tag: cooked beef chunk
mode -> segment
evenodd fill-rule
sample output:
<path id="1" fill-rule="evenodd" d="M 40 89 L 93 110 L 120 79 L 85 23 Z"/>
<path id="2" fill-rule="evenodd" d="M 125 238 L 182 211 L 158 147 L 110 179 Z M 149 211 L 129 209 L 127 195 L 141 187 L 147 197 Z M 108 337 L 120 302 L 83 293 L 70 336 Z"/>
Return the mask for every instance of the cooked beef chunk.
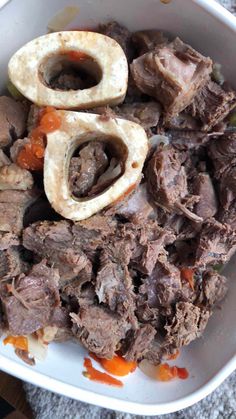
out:
<path id="1" fill-rule="evenodd" d="M 128 220 L 136 224 L 140 223 L 148 218 L 155 218 L 155 211 L 153 207 L 150 202 L 147 191 L 147 183 L 143 183 L 139 184 L 135 191 L 113 206 L 106 211 L 107 214 L 116 214 L 123 217 Z"/>
<path id="2" fill-rule="evenodd" d="M 10 156 L 12 161 L 16 163 L 17 161 L 17 157 L 19 153 L 24 147 L 25 145 L 30 143 L 30 139 L 28 137 L 24 137 L 26 138 L 16 140 L 10 148 Z"/>
<path id="3" fill-rule="evenodd" d="M 7 232 L 11 232 L 15 234 L 20 234 L 22 230 L 23 226 L 23 220 L 24 214 L 27 208 L 38 198 L 39 194 L 37 191 L 32 190 L 26 191 L 9 190 L 0 191 L 0 211 L 1 215 L 0 222 L 0 231 Z"/>
<path id="4" fill-rule="evenodd" d="M 11 164 L 11 162 L 9 158 L 7 156 L 3 151 L 3 150 L 0 149 L 0 168 L 2 168 L 3 167 Z"/>
<path id="5" fill-rule="evenodd" d="M 216 83 L 210 80 L 198 93 L 195 97 L 192 103 L 189 107 L 188 110 L 191 114 L 202 122 L 202 131 L 208 131 L 217 124 L 223 120 L 236 105 L 236 93 L 233 91 L 226 91 L 220 86 Z"/>
<path id="6" fill-rule="evenodd" d="M 202 282 L 202 292 L 199 297 L 198 299 L 198 303 L 207 306 L 211 307 L 220 302 L 225 296 L 227 292 L 227 279 L 214 270 L 208 270 L 203 273 Z"/>
<path id="7" fill-rule="evenodd" d="M 0 167 L 0 190 L 23 190 L 32 189 L 33 185 L 33 177 L 31 173 L 27 170 L 20 167 L 16 164 L 13 163 Z"/>
<path id="8" fill-rule="evenodd" d="M 200 125 L 198 121 L 189 114 L 184 112 L 181 112 L 181 113 L 177 115 L 168 121 L 167 120 L 164 124 L 165 128 L 175 131 L 179 131 L 180 130 L 182 132 L 176 132 L 178 133 L 176 134 L 181 136 L 183 130 L 184 131 L 190 131 L 193 135 L 195 134 L 191 132 L 194 131 L 199 131 L 200 129 Z"/>
<path id="9" fill-rule="evenodd" d="M 124 318 L 128 318 L 131 322 L 135 323 L 134 314 L 135 307 L 132 281 L 128 269 L 124 264 L 120 258 L 114 258 L 114 251 L 111 255 L 108 248 L 108 251 L 104 250 L 101 252 L 99 267 L 96 278 L 96 285 L 95 290 L 99 302 L 107 305 L 111 311 L 116 312 Z"/>
<path id="10" fill-rule="evenodd" d="M 193 190 L 193 194 L 201 196 L 198 202 L 195 206 L 194 212 L 200 217 L 204 220 L 212 217 L 216 214 L 218 205 L 217 204 L 217 200 L 216 195 L 212 181 L 208 173 L 199 173 L 195 178 L 192 186 Z"/>
<path id="11" fill-rule="evenodd" d="M 223 224 L 228 224 L 231 228 L 231 229 L 235 231 L 236 229 L 236 208 L 235 201 L 233 201 L 228 210 L 225 210 L 222 206 L 220 209 L 217 215 L 217 220 L 221 222 Z"/>
<path id="12" fill-rule="evenodd" d="M 177 240 L 185 240 L 193 238 L 197 235 L 201 228 L 201 223 L 196 223 L 190 220 L 184 216 L 179 214 L 174 213 L 170 214 L 161 208 L 158 208 L 157 213 L 157 219 L 158 223 L 162 228 L 167 229 L 175 234 Z"/>
<path id="13" fill-rule="evenodd" d="M 208 220 L 204 225 L 199 235 L 198 239 L 196 252 L 195 263 L 198 266 L 205 266 L 209 264 L 226 263 L 235 251 L 236 247 L 236 233 L 228 225 L 220 223 L 213 218 Z"/>
<path id="14" fill-rule="evenodd" d="M 1 96 L 0 99 L 0 147 L 4 147 L 8 145 L 13 141 L 22 136 L 26 128 L 27 109 L 21 102 L 17 102 L 13 99 L 5 96 Z"/>
<path id="15" fill-rule="evenodd" d="M 180 271 L 175 266 L 169 263 L 165 256 L 158 259 L 154 269 L 152 272 L 147 278 L 143 279 L 143 284 L 140 286 L 139 293 L 143 295 L 146 299 L 147 303 L 150 308 L 157 308 L 161 306 L 165 307 L 175 302 L 179 295 L 182 285 L 181 286 Z"/>
<path id="16" fill-rule="evenodd" d="M 0 282 L 14 277 L 24 271 L 27 265 L 23 261 L 21 257 L 20 252 L 18 247 L 12 246 L 7 249 L 3 250 L 0 250 Z"/>
<path id="17" fill-rule="evenodd" d="M 174 41 L 165 46 L 161 47 L 149 52 L 134 60 L 131 66 L 131 72 L 134 80 L 138 88 L 143 92 L 155 98 L 163 104 L 166 114 L 166 118 L 170 119 L 186 108 L 191 102 L 200 89 L 206 82 L 207 77 L 212 70 L 212 60 L 203 56 L 188 45 L 183 43 L 178 37 Z"/>
<path id="18" fill-rule="evenodd" d="M 12 246 L 18 246 L 20 243 L 19 237 L 15 234 L 9 232 L 5 232 L 1 231 L 0 234 L 0 250 L 6 250 L 10 248 Z"/>
<path id="19" fill-rule="evenodd" d="M 236 133 L 227 133 L 214 140 L 209 143 L 208 152 L 211 159 L 213 163 L 215 171 L 214 172 L 214 177 L 218 179 L 220 178 L 222 174 L 226 169 L 230 168 L 236 164 Z"/>
<path id="20" fill-rule="evenodd" d="M 204 330 L 206 326 L 211 313 L 210 311 L 204 308 L 201 308 L 191 303 L 187 302 L 178 302 L 175 309 L 175 313 L 172 318 L 168 320 L 167 324 L 165 325 L 165 329 L 167 333 L 165 339 L 164 348 L 168 350 L 168 352 L 170 348 L 176 349 L 188 344 L 195 339 L 201 335 Z"/>
<path id="21" fill-rule="evenodd" d="M 155 201 L 155 203 L 163 208 L 177 212 L 183 213 L 187 217 L 192 220 L 197 222 L 201 222 L 202 218 L 193 213 L 187 208 L 188 204 L 188 199 L 187 176 L 184 167 L 181 162 L 184 158 L 184 156 L 176 151 L 173 147 L 168 146 L 166 147 L 160 147 L 154 154 L 148 164 L 146 174 L 148 189 Z M 195 197 L 190 196 L 190 204 L 194 203 Z M 187 202 L 184 202 L 184 198 L 187 198 Z"/>
<path id="22" fill-rule="evenodd" d="M 32 251 L 40 257 L 42 258 L 46 257 L 50 263 L 59 269 L 60 277 L 61 282 L 72 279 L 76 276 L 90 263 L 87 257 L 83 251 L 73 245 L 74 239 L 72 228 L 69 222 L 63 221 L 57 223 L 43 222 L 35 223 L 24 230 L 23 237 L 23 246 Z"/>
<path id="23" fill-rule="evenodd" d="M 78 157 L 72 157 L 69 170 L 69 182 L 72 193 L 77 197 L 82 197 L 86 196 L 93 186 L 97 181 L 99 177 L 106 169 L 108 165 L 108 158 L 105 152 L 105 144 L 97 141 L 93 141 L 84 146 L 79 152 Z"/>
<path id="24" fill-rule="evenodd" d="M 219 190 L 219 196 L 220 202 L 224 210 L 228 210 L 233 207 L 234 207 L 236 198 L 236 165 L 225 169 L 225 170 L 221 177 L 220 181 Z"/>
<path id="25" fill-rule="evenodd" d="M 108 217 L 97 215 L 87 220 L 74 224 L 67 221 L 51 222 L 50 221 L 38 222 L 25 229 L 23 233 L 23 243 L 24 247 L 32 251 L 41 258 L 46 257 L 50 263 L 59 269 L 60 277 L 61 282 L 75 278 L 78 274 L 82 275 L 85 269 L 89 268 L 90 264 L 90 259 L 93 260 L 97 249 L 104 246 L 108 237 L 114 233 L 115 222 Z"/>
<path id="26" fill-rule="evenodd" d="M 210 136 L 209 136 L 205 133 L 198 131 L 186 131 L 174 130 L 170 130 L 168 133 L 170 140 L 171 145 L 178 150 L 182 151 L 193 150 L 197 150 L 202 146 L 203 146 L 208 143 L 209 139 L 210 141 Z"/>
<path id="27" fill-rule="evenodd" d="M 114 21 L 113 21 L 106 24 L 100 25 L 99 28 L 99 32 L 115 40 L 121 46 L 124 51 L 128 61 L 129 63 L 132 59 L 133 55 L 133 51 L 131 47 L 131 34 L 128 29 L 118 23 Z"/>
<path id="28" fill-rule="evenodd" d="M 157 47 L 159 47 L 167 44 L 168 43 L 168 39 L 164 36 L 163 32 L 156 30 L 145 30 L 141 31 L 133 32 L 132 37 L 132 41 L 134 45 L 139 56 L 145 54 L 145 53 L 153 50 Z"/>
<path id="29" fill-rule="evenodd" d="M 115 107 L 115 112 L 118 117 L 126 119 L 137 123 L 143 126 L 144 129 L 147 130 L 152 127 L 156 127 L 159 121 L 161 112 L 161 107 L 158 103 L 154 101 L 144 102 L 126 103 L 120 106 Z"/>
<path id="30" fill-rule="evenodd" d="M 25 335 L 30 334 L 43 327 L 49 324 L 55 308 L 60 303 L 60 299 L 58 287 L 58 282 L 59 278 L 58 271 L 47 267 L 44 260 L 40 264 L 34 265 L 31 271 L 26 275 L 22 274 L 15 279 L 11 284 L 12 290 L 4 292 L 3 286 L 1 290 L 1 295 L 3 308 L 8 324 L 9 333 L 15 335 Z"/>
<path id="31" fill-rule="evenodd" d="M 140 361 L 143 358 L 150 348 L 150 346 L 155 337 L 156 331 L 151 325 L 143 325 L 136 331 L 132 333 L 128 340 L 128 345 L 129 345 L 125 354 L 125 358 L 129 361 L 130 360 Z"/>
<path id="32" fill-rule="evenodd" d="M 130 325 L 123 318 L 101 306 L 94 306 L 90 306 L 81 308 L 78 314 L 71 313 L 71 317 L 74 324 L 72 328 L 73 333 L 87 349 L 101 357 L 109 359 L 113 357 L 120 346 L 120 341 L 125 338 L 126 333 L 130 329 Z"/>

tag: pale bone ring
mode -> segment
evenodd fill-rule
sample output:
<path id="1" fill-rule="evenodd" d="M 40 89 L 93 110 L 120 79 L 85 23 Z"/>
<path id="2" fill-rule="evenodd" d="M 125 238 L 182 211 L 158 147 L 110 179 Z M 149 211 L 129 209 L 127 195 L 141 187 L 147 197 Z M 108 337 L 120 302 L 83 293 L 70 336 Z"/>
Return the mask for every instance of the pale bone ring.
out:
<path id="1" fill-rule="evenodd" d="M 86 109 L 107 104 L 114 105 L 122 102 L 126 94 L 128 78 L 128 65 L 124 52 L 118 43 L 112 39 L 108 37 L 98 33 L 83 31 L 67 31 L 48 34 L 35 39 L 25 45 L 15 53 L 9 62 L 8 69 L 9 77 L 11 81 L 21 93 L 31 101 L 40 106 L 53 106 L 60 109 Z M 66 54 L 75 53 L 82 53 L 88 60 L 81 60 L 80 67 L 88 72 L 97 80 L 97 84 L 91 87 L 80 90 L 58 90 L 50 88 L 50 79 L 55 71 L 62 66 L 65 61 Z"/>
<path id="2" fill-rule="evenodd" d="M 100 116 L 95 114 L 66 111 L 57 111 L 62 121 L 60 129 L 47 135 L 47 145 L 45 153 L 44 168 L 44 184 L 45 192 L 49 201 L 54 209 L 65 218 L 75 221 L 86 219 L 104 208 L 110 205 L 120 198 L 137 184 L 140 180 L 141 173 L 148 149 L 148 140 L 144 129 L 139 125 L 123 119 L 110 119 L 106 121 L 102 120 Z M 120 149 L 121 153 L 125 157 L 123 174 L 109 187 L 103 192 L 95 197 L 78 199 L 73 196 L 69 186 L 69 166 L 72 155 L 78 146 L 89 141 L 100 139 L 111 139 L 113 145 Z"/>

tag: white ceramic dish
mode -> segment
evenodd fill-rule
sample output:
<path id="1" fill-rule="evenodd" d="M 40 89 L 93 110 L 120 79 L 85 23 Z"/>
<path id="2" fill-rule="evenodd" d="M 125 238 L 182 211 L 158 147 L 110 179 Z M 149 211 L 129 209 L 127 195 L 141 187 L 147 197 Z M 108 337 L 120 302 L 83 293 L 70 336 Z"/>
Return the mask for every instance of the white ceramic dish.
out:
<path id="1" fill-rule="evenodd" d="M 216 388 L 236 367 L 236 330 L 235 326 L 236 310 L 236 281 L 234 281 L 235 259 L 226 267 L 226 274 L 231 278 L 230 291 L 220 310 L 217 310 L 210 321 L 204 336 L 184 350 L 178 360 L 178 365 L 187 367 L 191 377 L 185 381 L 176 381 L 169 383 L 159 383 L 148 378 L 138 371 L 125 379 L 124 389 L 118 389 L 97 384 L 86 379 L 82 376 L 84 349 L 72 343 L 50 345 L 49 355 L 44 363 L 39 362 L 32 368 L 17 359 L 9 345 L 5 347 L 0 343 L 0 368 L 9 373 L 37 385 L 76 399 L 110 408 L 137 414 L 150 415 L 168 413 L 184 408 L 198 401 Z M 212 0 L 172 0 L 167 6 L 157 0 L 73 0 L 72 4 L 79 7 L 79 14 L 78 9 L 68 10 L 75 19 L 69 24 L 69 28 L 93 26 L 100 22 L 115 18 L 132 30 L 144 28 L 159 28 L 178 35 L 203 53 L 208 54 L 223 65 L 225 75 L 236 86 L 235 78 L 236 34 L 236 19 L 228 12 Z M 11 0 L 0 12 L 0 49 L 1 53 L 0 68 L 0 90 L 5 87 L 7 63 L 11 55 L 27 41 L 47 31 L 47 23 L 58 10 L 68 6 L 68 0 Z"/>

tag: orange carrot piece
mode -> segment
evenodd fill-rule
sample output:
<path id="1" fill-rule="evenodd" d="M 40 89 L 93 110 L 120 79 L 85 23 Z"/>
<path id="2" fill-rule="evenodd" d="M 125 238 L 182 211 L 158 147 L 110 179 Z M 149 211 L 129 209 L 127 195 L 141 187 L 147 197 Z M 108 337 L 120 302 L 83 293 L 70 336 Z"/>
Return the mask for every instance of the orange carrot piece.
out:
<path id="1" fill-rule="evenodd" d="M 189 373 L 187 369 L 185 368 L 181 368 L 177 367 L 178 378 L 179 377 L 181 379 L 187 379 L 189 377 Z"/>
<path id="2" fill-rule="evenodd" d="M 194 270 L 190 268 L 182 268 L 181 271 L 181 279 L 182 279 L 188 282 L 192 290 L 194 290 Z"/>
<path id="3" fill-rule="evenodd" d="M 3 341 L 4 345 L 8 344 L 12 344 L 16 349 L 25 350 L 23 351 L 28 351 L 28 341 L 26 337 L 22 336 L 16 336 L 8 335 Z"/>
<path id="4" fill-rule="evenodd" d="M 59 115 L 54 111 L 50 111 L 50 112 L 45 113 L 42 117 L 40 121 L 40 127 L 41 129 L 45 134 L 50 133 L 60 128 L 61 124 L 61 119 Z"/>
<path id="5" fill-rule="evenodd" d="M 86 369 L 86 371 L 82 373 L 86 378 L 91 379 L 89 380 L 100 382 L 100 383 L 114 386 L 121 387 L 123 386 L 123 383 L 119 380 L 116 379 L 105 373 L 99 371 L 94 368 L 90 359 L 89 358 L 85 358 L 84 361 L 84 366 Z"/>
<path id="6" fill-rule="evenodd" d="M 177 377 L 178 372 L 177 371 L 177 367 L 171 367 L 166 363 L 162 364 L 160 364 L 157 369 L 157 379 L 164 382 L 169 381 Z"/>
<path id="7" fill-rule="evenodd" d="M 105 370 L 111 374 L 118 376 L 124 376 L 129 374 L 130 373 L 134 372 L 137 366 L 137 363 L 132 361 L 127 361 L 122 357 L 118 355 L 116 355 L 111 359 L 100 358 L 98 357 L 94 354 L 90 353 L 90 357 L 92 358 L 100 364 Z"/>

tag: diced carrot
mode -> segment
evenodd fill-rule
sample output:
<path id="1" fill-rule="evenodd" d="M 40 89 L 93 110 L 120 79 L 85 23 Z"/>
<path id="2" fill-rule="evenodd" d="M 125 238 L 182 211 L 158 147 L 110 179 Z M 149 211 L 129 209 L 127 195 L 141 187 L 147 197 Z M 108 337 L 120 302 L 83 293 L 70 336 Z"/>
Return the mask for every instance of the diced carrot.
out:
<path id="1" fill-rule="evenodd" d="M 90 356 L 100 364 L 105 370 L 111 374 L 118 376 L 125 376 L 132 372 L 134 372 L 137 366 L 137 363 L 132 361 L 127 361 L 122 357 L 118 355 L 116 355 L 111 359 L 100 358 L 95 355 L 90 353 Z"/>
<path id="2" fill-rule="evenodd" d="M 28 351 L 28 341 L 26 337 L 22 336 L 16 336 L 8 335 L 3 341 L 4 345 L 8 344 L 12 344 L 16 349 L 25 350 L 23 351 Z"/>
<path id="3" fill-rule="evenodd" d="M 167 358 L 167 360 L 173 360 L 177 359 L 180 353 L 180 351 L 178 350 L 173 354 L 169 355 Z"/>
<path id="4" fill-rule="evenodd" d="M 116 379 L 105 373 L 99 371 L 94 368 L 90 359 L 89 358 L 85 358 L 84 361 L 84 366 L 86 369 L 86 371 L 82 373 L 86 378 L 91 379 L 89 380 L 100 382 L 100 383 L 114 386 L 121 387 L 123 386 L 123 383 L 119 380 Z"/>
<path id="5" fill-rule="evenodd" d="M 189 377 L 189 373 L 186 368 L 181 368 L 177 367 L 178 378 L 179 377 L 181 379 L 187 379 Z"/>
<path id="6" fill-rule="evenodd" d="M 181 279 L 182 279 L 188 282 L 192 290 L 194 290 L 194 270 L 190 268 L 182 268 L 181 271 Z"/>

